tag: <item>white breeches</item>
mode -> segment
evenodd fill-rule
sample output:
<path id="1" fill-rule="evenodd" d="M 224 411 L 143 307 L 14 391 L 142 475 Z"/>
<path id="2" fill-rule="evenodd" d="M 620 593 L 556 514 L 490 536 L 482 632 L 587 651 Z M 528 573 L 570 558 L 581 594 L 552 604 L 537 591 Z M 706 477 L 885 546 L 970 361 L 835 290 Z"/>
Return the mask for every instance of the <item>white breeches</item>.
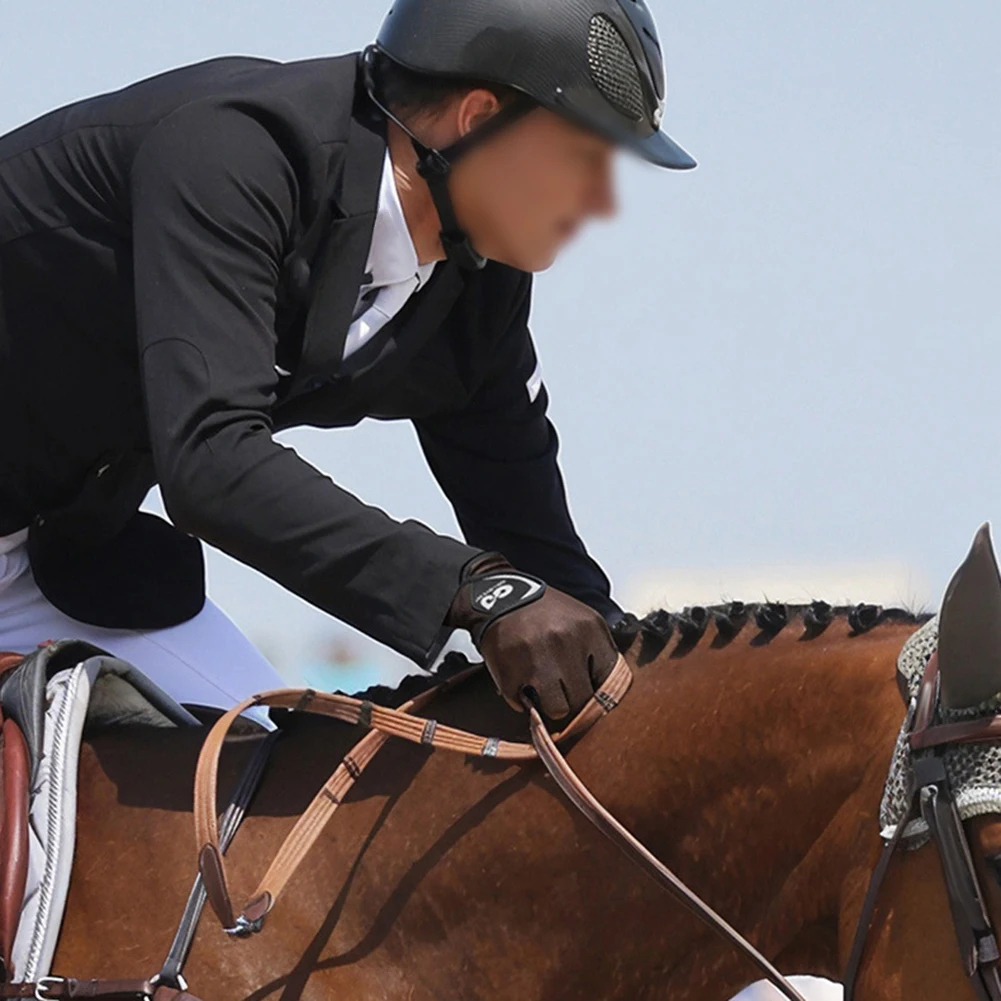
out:
<path id="1" fill-rule="evenodd" d="M 45 640 L 73 638 L 85 640 L 134 665 L 177 701 L 227 708 L 251 694 L 268 689 L 286 687 L 280 675 L 223 611 L 207 598 L 203 608 L 194 618 L 169 628 L 150 630 L 108 629 L 79 622 L 59 611 L 40 593 L 30 569 L 23 533 L 0 538 L 0 650 L 29 653 Z"/>

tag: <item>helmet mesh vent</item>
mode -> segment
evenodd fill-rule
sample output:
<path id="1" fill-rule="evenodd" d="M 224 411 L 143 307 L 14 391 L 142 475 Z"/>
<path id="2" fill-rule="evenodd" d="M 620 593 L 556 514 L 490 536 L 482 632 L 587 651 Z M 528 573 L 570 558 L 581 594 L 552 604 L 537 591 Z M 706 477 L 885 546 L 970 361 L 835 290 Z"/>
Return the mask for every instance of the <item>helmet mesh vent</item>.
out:
<path id="1" fill-rule="evenodd" d="M 591 18 L 588 41 L 588 60 L 591 77 L 601 94 L 622 114 L 635 121 L 641 121 L 645 116 L 646 110 L 638 68 L 620 32 L 613 22 L 605 15 L 597 14 Z"/>

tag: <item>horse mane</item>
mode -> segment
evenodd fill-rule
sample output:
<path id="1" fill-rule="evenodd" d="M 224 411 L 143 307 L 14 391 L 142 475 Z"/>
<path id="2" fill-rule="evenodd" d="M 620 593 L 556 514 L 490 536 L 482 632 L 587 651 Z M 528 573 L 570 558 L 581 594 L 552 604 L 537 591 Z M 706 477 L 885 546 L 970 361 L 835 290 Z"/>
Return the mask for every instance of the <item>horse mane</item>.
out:
<path id="1" fill-rule="evenodd" d="M 729 644 L 749 624 L 758 630 L 750 641 L 751 645 L 765 645 L 785 630 L 798 625 L 802 629 L 801 639 L 809 641 L 821 635 L 838 619 L 846 620 L 852 637 L 860 635 L 880 626 L 892 624 L 920 626 L 932 618 L 935 613 L 864 603 L 849 605 L 833 605 L 821 599 L 807 603 L 795 604 L 776 602 L 746 603 L 738 601 L 708 606 L 688 606 L 676 614 L 663 609 L 653 610 L 640 619 L 628 613 L 612 630 L 620 651 L 628 650 L 639 636 L 642 640 L 637 664 L 641 666 L 661 653 L 674 636 L 678 637 L 670 656 L 681 657 L 695 649 L 712 626 L 710 646 L 718 649 Z"/>
<path id="2" fill-rule="evenodd" d="M 710 647 L 718 648 L 728 645 L 748 625 L 758 630 L 750 642 L 754 645 L 766 644 L 782 632 L 800 624 L 803 640 L 812 640 L 819 636 L 837 619 L 846 619 L 852 635 L 859 635 L 885 624 L 920 626 L 932 618 L 934 613 L 865 603 L 835 606 L 820 599 L 801 604 L 775 602 L 747 603 L 738 601 L 706 606 L 686 606 L 681 612 L 671 612 L 662 608 L 653 610 L 640 618 L 629 612 L 612 629 L 616 645 L 622 653 L 631 648 L 638 637 L 642 640 L 637 663 L 641 666 L 658 656 L 674 637 L 677 641 L 670 656 L 680 658 L 695 649 L 708 632 L 711 636 Z M 396 686 L 374 685 L 352 696 L 386 706 L 397 707 L 471 665 L 463 653 L 449 652 L 434 673 L 408 675 Z"/>
<path id="3" fill-rule="evenodd" d="M 463 653 L 453 651 L 446 654 L 442 662 L 434 672 L 407 675 L 395 687 L 382 684 L 376 684 L 362 691 L 352 694 L 353 698 L 370 701 L 376 704 L 392 708 L 396 708 L 456 674 L 470 667 L 474 662 L 469 661 Z"/>

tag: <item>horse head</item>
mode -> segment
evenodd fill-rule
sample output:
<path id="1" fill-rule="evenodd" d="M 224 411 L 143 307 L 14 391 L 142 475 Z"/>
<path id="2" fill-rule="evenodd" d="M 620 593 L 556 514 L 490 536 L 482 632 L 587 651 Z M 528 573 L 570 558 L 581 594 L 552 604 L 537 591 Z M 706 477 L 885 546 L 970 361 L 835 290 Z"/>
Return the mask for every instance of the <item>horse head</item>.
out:
<path id="1" fill-rule="evenodd" d="M 989 524 L 985 523 L 977 532 L 967 557 L 954 574 L 946 590 L 940 611 L 938 645 L 942 704 L 949 709 L 964 709 L 979 705 L 1001 692 L 1001 578 L 991 539 Z"/>

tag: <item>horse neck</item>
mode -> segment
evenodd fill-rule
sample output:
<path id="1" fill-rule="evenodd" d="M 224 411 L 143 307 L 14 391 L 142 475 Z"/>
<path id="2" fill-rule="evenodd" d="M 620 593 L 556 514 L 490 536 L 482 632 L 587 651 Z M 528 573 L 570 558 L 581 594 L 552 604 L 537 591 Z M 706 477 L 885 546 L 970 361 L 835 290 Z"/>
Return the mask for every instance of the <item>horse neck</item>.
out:
<path id="1" fill-rule="evenodd" d="M 836 978 L 844 962 L 853 918 L 878 850 L 878 806 L 892 749 L 904 710 L 894 679 L 895 657 L 914 625 L 885 625 L 855 637 L 839 619 L 818 638 L 804 641 L 800 631 L 788 628 L 768 642 L 744 635 L 718 649 L 707 638 L 683 655 L 670 648 L 636 671 L 627 709 L 602 721 L 590 750 L 596 770 L 616 746 L 629 748 L 601 784 L 611 807 L 695 890 L 787 972 Z M 746 981 L 747 966 L 701 926 L 686 955 L 695 997 L 730 997 Z"/>

